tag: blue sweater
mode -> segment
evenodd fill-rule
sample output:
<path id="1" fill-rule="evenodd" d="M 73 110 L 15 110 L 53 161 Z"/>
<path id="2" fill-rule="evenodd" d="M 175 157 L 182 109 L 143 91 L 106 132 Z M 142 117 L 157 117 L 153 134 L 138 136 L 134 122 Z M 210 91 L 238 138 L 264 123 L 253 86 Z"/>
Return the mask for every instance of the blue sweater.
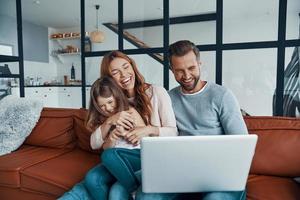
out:
<path id="1" fill-rule="evenodd" d="M 222 86 L 213 83 L 207 82 L 204 88 L 198 92 L 193 94 L 186 94 L 182 93 L 180 85 L 169 92 L 172 102 L 173 109 L 175 114 L 179 135 L 210 135 L 233 134 L 248 134 L 247 128 L 241 114 L 238 102 L 231 91 Z"/>

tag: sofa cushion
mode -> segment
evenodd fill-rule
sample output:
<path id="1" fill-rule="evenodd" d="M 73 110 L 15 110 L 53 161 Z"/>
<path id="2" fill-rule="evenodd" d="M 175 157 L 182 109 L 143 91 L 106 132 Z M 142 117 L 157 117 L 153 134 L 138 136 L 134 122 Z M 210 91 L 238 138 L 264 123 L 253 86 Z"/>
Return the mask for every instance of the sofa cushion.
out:
<path id="1" fill-rule="evenodd" d="M 20 149 L 16 151 L 6 155 L 0 157 L 0 186 L 5 186 L 10 187 L 19 188 L 21 184 L 20 175 L 20 171 L 25 169 L 36 164 L 47 160 L 63 154 L 71 150 L 66 149 L 54 149 L 39 147 L 35 147 L 27 145 L 23 145 Z"/>
<path id="2" fill-rule="evenodd" d="M 271 175 L 278 176 L 284 176 L 295 177 L 300 176 L 300 161 L 299 157 L 300 153 L 300 120 L 295 118 L 277 117 L 245 117 L 245 121 L 247 126 L 250 133 L 254 133 L 258 135 L 258 140 L 255 153 L 251 167 L 250 173 L 253 174 Z"/>
<path id="3" fill-rule="evenodd" d="M 295 182 L 292 178 L 284 178 L 282 177 L 268 176 L 250 175 L 248 179 L 247 186 L 247 200 L 256 200 L 260 199 L 273 200 L 293 200 L 300 199 L 300 185 Z"/>
<path id="4" fill-rule="evenodd" d="M 73 148 L 76 144 L 76 137 L 74 133 L 73 126 L 73 113 L 77 110 L 73 109 L 69 109 L 49 108 L 44 108 L 38 123 L 33 130 L 29 137 L 26 139 L 25 144 L 33 145 L 38 146 L 58 148 Z"/>
<path id="5" fill-rule="evenodd" d="M 30 192 L 24 191 L 17 188 L 12 188 L 0 186 L 0 199 L 3 200 L 20 200 L 18 199 L 27 200 L 56 200 L 55 196 L 53 196 L 42 194 Z"/>
<path id="6" fill-rule="evenodd" d="M 24 189 L 45 194 L 53 195 L 57 197 L 61 196 L 65 192 L 70 189 L 73 185 L 81 181 L 85 175 L 88 170 L 100 162 L 99 155 L 91 154 L 85 151 L 78 149 L 71 150 L 72 151 L 55 158 L 39 163 L 24 170 L 22 170 L 21 175 L 22 183 L 21 188 Z"/>
<path id="7" fill-rule="evenodd" d="M 87 128 L 85 126 L 85 122 L 87 115 L 87 110 L 85 109 L 79 109 L 78 111 L 74 113 L 74 130 L 78 140 L 77 143 L 80 148 L 86 151 L 92 152 L 93 153 L 100 154 L 102 150 L 101 149 L 97 150 L 93 150 L 90 145 L 90 137 L 92 133 L 91 131 L 87 130 Z"/>

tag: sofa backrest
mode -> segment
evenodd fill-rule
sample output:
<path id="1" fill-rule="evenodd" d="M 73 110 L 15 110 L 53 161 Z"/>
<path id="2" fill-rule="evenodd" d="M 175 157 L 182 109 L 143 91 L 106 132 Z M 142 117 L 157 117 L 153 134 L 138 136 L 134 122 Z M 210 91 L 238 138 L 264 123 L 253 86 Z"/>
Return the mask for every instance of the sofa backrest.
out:
<path id="1" fill-rule="evenodd" d="M 40 119 L 35 127 L 31 133 L 24 142 L 30 145 L 46 147 L 61 148 L 74 148 L 76 145 L 76 137 L 74 133 L 73 124 L 73 114 L 79 109 L 70 109 L 48 108 L 44 108 L 41 113 Z"/>
<path id="2" fill-rule="evenodd" d="M 295 177 L 300 176 L 300 119 L 295 118 L 281 117 L 248 117 L 244 117 L 247 126 L 250 133 L 258 135 L 258 141 L 254 158 L 251 167 L 250 173 L 254 174 L 258 174 L 278 176 L 286 176 Z"/>
<path id="3" fill-rule="evenodd" d="M 73 148 L 77 146 L 83 150 L 88 151 L 94 153 L 100 153 L 101 149 L 96 151 L 91 149 L 90 144 L 90 138 L 91 132 L 85 128 L 85 121 L 87 114 L 87 109 L 77 109 L 55 108 L 43 108 L 40 118 L 37 124 L 27 139 L 26 138 L 25 144 L 37 146 L 57 148 Z"/>
<path id="4" fill-rule="evenodd" d="M 97 150 L 92 150 L 90 144 L 90 137 L 92 133 L 92 132 L 88 130 L 85 126 L 85 123 L 87 115 L 87 110 L 82 108 L 75 111 L 73 116 L 74 120 L 74 131 L 77 138 L 78 139 L 77 142 L 78 147 L 86 151 L 99 154 L 101 151 L 101 149 Z"/>

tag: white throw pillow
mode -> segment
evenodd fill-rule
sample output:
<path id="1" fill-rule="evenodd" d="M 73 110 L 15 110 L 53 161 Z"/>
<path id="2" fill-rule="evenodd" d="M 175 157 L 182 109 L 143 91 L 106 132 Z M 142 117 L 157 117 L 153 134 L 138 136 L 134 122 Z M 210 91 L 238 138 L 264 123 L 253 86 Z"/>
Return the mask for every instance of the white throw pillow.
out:
<path id="1" fill-rule="evenodd" d="M 39 119 L 43 106 L 42 102 L 35 99 L 35 100 L 27 98 L 21 98 L 11 95 L 4 97 L 0 102 L 0 156 L 11 152 L 15 150 L 21 146 L 27 137 L 35 126 Z"/>

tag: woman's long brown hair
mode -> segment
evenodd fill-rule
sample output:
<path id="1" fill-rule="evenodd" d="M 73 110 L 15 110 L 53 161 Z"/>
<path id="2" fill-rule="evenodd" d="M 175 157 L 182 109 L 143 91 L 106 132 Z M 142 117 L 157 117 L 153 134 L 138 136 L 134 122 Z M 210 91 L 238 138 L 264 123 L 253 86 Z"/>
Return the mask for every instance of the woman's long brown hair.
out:
<path id="1" fill-rule="evenodd" d="M 115 98 L 116 102 L 116 108 L 115 112 L 119 112 L 121 111 L 128 110 L 129 108 L 129 103 L 127 98 L 120 87 L 117 84 L 113 79 L 107 76 L 103 76 L 95 81 L 92 85 L 90 93 L 90 99 L 87 119 L 86 120 L 86 126 L 89 130 L 93 131 L 100 125 L 109 117 L 111 116 L 102 111 L 102 110 L 98 105 L 97 100 L 98 96 L 106 98 L 113 96 Z"/>
<path id="2" fill-rule="evenodd" d="M 135 108 L 139 113 L 143 119 L 146 125 L 149 125 L 150 123 L 152 108 L 151 103 L 152 93 L 152 89 L 148 94 L 148 96 L 145 91 L 149 89 L 151 85 L 147 83 L 145 83 L 145 79 L 144 78 L 139 71 L 138 72 L 137 66 L 134 60 L 125 54 L 119 51 L 113 51 L 111 52 L 106 54 L 103 59 L 101 65 L 101 72 L 100 76 L 111 76 L 109 69 L 110 63 L 116 58 L 120 58 L 124 59 L 130 63 L 134 71 L 135 75 L 135 82 L 134 86 L 135 96 L 135 102 L 134 106 Z"/>

